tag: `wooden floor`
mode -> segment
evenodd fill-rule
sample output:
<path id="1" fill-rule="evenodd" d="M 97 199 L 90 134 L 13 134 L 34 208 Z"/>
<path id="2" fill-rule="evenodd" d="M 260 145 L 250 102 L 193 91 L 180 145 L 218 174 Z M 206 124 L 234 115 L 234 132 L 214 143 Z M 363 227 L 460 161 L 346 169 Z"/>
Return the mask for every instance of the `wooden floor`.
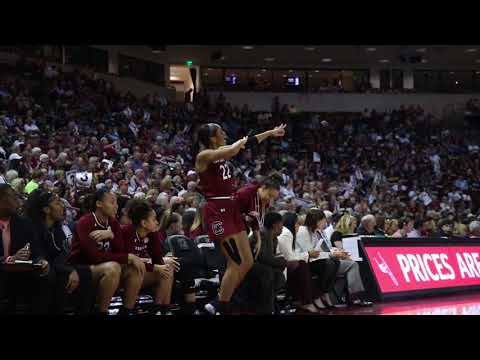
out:
<path id="1" fill-rule="evenodd" d="M 322 315 L 480 315 L 480 293 L 476 292 L 474 293 L 467 293 L 437 297 L 431 297 L 419 299 L 383 302 L 376 302 L 372 307 L 364 308 L 356 307 L 342 308 L 329 311 L 322 311 Z"/>

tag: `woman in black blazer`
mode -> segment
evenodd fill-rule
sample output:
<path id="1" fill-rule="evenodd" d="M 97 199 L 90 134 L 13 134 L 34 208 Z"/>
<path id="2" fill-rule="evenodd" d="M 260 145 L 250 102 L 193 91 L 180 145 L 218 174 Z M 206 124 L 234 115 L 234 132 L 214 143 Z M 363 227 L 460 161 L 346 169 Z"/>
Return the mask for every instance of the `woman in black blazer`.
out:
<path id="1" fill-rule="evenodd" d="M 50 310 L 56 314 L 63 314 L 65 309 L 65 305 L 69 297 L 73 300 L 76 314 L 85 315 L 91 312 L 95 299 L 95 295 L 91 271 L 89 266 L 76 265 L 71 265 L 67 263 L 69 252 L 65 234 L 63 230 L 63 223 L 65 212 L 63 203 L 59 197 L 55 194 L 41 189 L 37 189 L 30 194 L 25 207 L 25 211 L 28 217 L 32 220 L 34 229 L 38 236 L 40 249 L 50 264 L 51 272 L 50 277 L 51 295 Z"/>

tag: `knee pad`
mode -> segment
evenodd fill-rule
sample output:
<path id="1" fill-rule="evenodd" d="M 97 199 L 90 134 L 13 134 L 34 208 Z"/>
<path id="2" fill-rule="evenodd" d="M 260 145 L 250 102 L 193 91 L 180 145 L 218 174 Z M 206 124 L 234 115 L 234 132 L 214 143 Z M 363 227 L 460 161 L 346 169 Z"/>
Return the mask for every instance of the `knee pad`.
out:
<path id="1" fill-rule="evenodd" d="M 223 242 L 223 246 L 230 257 L 236 264 L 240 266 L 242 262 L 241 256 L 240 256 L 238 248 L 234 239 L 232 238 Z"/>

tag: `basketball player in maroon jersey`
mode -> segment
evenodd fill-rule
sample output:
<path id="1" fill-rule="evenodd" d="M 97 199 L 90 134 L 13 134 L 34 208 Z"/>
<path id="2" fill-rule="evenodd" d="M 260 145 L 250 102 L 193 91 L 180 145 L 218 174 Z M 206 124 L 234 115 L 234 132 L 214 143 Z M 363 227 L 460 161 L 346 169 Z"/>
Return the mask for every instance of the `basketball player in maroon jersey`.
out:
<path id="1" fill-rule="evenodd" d="M 207 200 L 203 208 L 203 221 L 206 226 L 210 238 L 218 242 L 227 262 L 227 267 L 221 283 L 219 294 L 219 300 L 215 307 L 216 313 L 223 314 L 228 312 L 227 307 L 233 293 L 253 264 L 253 258 L 240 209 L 235 197 L 235 180 L 232 176 L 234 171 L 227 161 L 239 153 L 241 149 L 259 144 L 270 137 L 282 137 L 285 133 L 285 125 L 278 126 L 273 129 L 251 137 L 245 137 L 230 145 L 225 144 L 226 134 L 218 124 L 210 123 L 201 126 L 198 133 L 198 141 L 201 149 L 196 157 L 195 167 L 200 179 L 200 189 Z"/>
<path id="2" fill-rule="evenodd" d="M 256 239 L 256 246 L 254 250 L 255 260 L 258 255 L 261 244 L 260 231 L 264 224 L 264 216 L 266 211 L 279 196 L 281 185 L 283 182 L 281 175 L 274 173 L 259 182 L 255 181 L 244 186 L 237 191 L 235 196 L 246 225 L 253 233 Z"/>

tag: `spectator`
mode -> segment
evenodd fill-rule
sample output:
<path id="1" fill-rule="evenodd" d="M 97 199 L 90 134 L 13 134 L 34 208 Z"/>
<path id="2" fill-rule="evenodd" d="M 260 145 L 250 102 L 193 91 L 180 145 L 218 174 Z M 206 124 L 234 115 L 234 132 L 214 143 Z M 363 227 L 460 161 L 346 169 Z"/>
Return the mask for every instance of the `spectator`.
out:
<path id="1" fill-rule="evenodd" d="M 317 312 L 314 299 L 320 304 L 320 308 L 324 308 L 323 302 L 319 299 L 315 299 L 313 279 L 308 264 L 309 256 L 308 252 L 299 253 L 295 251 L 296 235 L 300 226 L 298 215 L 292 212 L 288 212 L 283 215 L 283 228 L 281 233 L 278 237 L 278 251 L 287 261 L 287 292 L 292 295 L 294 299 L 298 301 L 300 307 L 309 312 Z"/>
<path id="2" fill-rule="evenodd" d="M 392 236 L 392 237 L 401 238 L 405 238 L 409 237 L 408 234 L 412 232 L 414 224 L 414 221 L 410 218 L 407 217 L 402 219 L 399 222 L 399 228 Z"/>
<path id="3" fill-rule="evenodd" d="M 435 233 L 436 229 L 436 227 L 435 220 L 431 218 L 427 217 L 422 221 L 422 227 L 420 233 L 422 237 L 427 237 L 431 236 Z"/>
<path id="4" fill-rule="evenodd" d="M 470 236 L 471 237 L 476 237 L 474 238 L 480 237 L 480 221 L 472 221 L 469 226 Z"/>
<path id="5" fill-rule="evenodd" d="M 391 237 L 399 230 L 399 226 L 398 221 L 397 219 L 386 219 L 384 225 L 384 232 L 386 236 Z"/>
<path id="6" fill-rule="evenodd" d="M 205 235 L 205 231 L 203 230 L 201 213 L 200 209 L 187 209 L 184 213 L 182 217 L 182 221 L 183 231 L 184 235 L 188 237 L 193 240 L 199 236 Z"/>
<path id="7" fill-rule="evenodd" d="M 468 232 L 468 227 L 464 224 L 460 222 L 455 222 L 454 226 L 453 235 L 455 237 L 466 237 Z"/>
<path id="8" fill-rule="evenodd" d="M 331 242 L 336 248 L 341 249 L 343 248 L 342 240 L 343 236 L 348 235 L 354 234 L 357 227 L 357 221 L 355 217 L 349 214 L 344 214 L 340 219 L 337 224 L 334 231 L 331 236 L 330 239 Z"/>
<path id="9" fill-rule="evenodd" d="M 14 170 L 10 170 L 6 172 L 5 176 L 5 180 L 7 184 L 12 184 L 13 181 L 19 177 L 18 172 Z"/>
<path id="10" fill-rule="evenodd" d="M 453 220 L 446 218 L 442 219 L 438 222 L 438 230 L 436 234 L 433 236 L 438 237 L 449 237 L 453 235 L 453 228 L 454 224 Z"/>
<path id="11" fill-rule="evenodd" d="M 377 236 L 381 236 L 382 234 L 376 227 L 376 219 L 374 215 L 369 214 L 362 217 L 360 226 L 357 230 L 357 233 L 360 235 Z"/>
<path id="12" fill-rule="evenodd" d="M 41 131 L 31 118 L 27 118 L 25 122 L 24 128 L 25 132 L 29 133 L 37 133 Z"/>
<path id="13" fill-rule="evenodd" d="M 43 175 L 42 171 L 38 170 L 35 170 L 32 174 L 32 179 L 25 187 L 25 192 L 28 194 L 37 189 L 38 189 L 40 183 L 43 177 Z"/>
<path id="14" fill-rule="evenodd" d="M 179 269 L 175 274 L 174 278 L 179 281 L 181 294 L 182 294 L 184 303 L 183 310 L 185 314 L 193 314 L 197 311 L 196 306 L 195 281 L 195 266 L 190 259 L 180 257 L 177 259 L 180 265 Z M 168 256 L 168 248 L 166 245 L 166 239 L 171 236 L 176 235 L 180 235 L 183 233 L 182 226 L 182 219 L 181 215 L 168 209 L 161 216 L 158 236 L 160 237 L 164 251 Z"/>
<path id="15" fill-rule="evenodd" d="M 324 211 L 327 223 L 326 227 L 323 231 L 323 234 L 329 241 L 334 231 L 333 220 L 333 214 L 331 211 L 327 210 Z"/>
<path id="16" fill-rule="evenodd" d="M 15 178 L 11 183 L 12 188 L 19 194 L 23 194 L 24 193 L 25 185 L 25 180 L 20 178 Z"/>
<path id="17" fill-rule="evenodd" d="M 418 220 L 416 220 L 413 224 L 413 229 L 408 234 L 407 232 L 407 237 L 412 238 L 417 238 L 422 237 L 421 232 L 422 226 L 422 222 Z"/>
<path id="18" fill-rule="evenodd" d="M 323 211 L 316 208 L 312 208 L 307 213 L 304 224 L 300 226 L 296 235 L 295 251 L 299 253 L 303 253 L 307 252 L 309 256 L 310 273 L 317 276 L 317 287 L 321 295 L 320 298 L 315 300 L 314 303 L 318 308 L 332 307 L 333 305 L 328 295 L 335 284 L 339 263 L 337 259 L 330 256 L 330 251 L 325 251 L 319 247 L 322 236 L 320 232 L 326 225 L 325 215 Z"/>
<path id="19" fill-rule="evenodd" d="M 298 242 L 304 248 L 308 247 L 308 242 L 316 248 L 322 249 L 321 257 L 328 259 L 333 258 L 338 265 L 336 275 L 340 275 L 345 276 L 348 288 L 348 303 L 353 305 L 364 306 L 371 306 L 372 303 L 364 299 L 365 291 L 360 274 L 358 263 L 350 259 L 349 255 L 344 251 L 332 247 L 330 241 L 322 236 L 320 231 L 326 226 L 326 220 L 323 211 L 316 209 L 311 209 L 307 214 L 305 225 L 306 231 L 300 227 L 297 237 Z M 314 236 L 310 235 L 310 240 L 307 236 L 313 232 L 315 228 Z M 332 305 L 327 299 L 327 305 Z M 303 238 L 299 237 L 302 233 Z"/>

